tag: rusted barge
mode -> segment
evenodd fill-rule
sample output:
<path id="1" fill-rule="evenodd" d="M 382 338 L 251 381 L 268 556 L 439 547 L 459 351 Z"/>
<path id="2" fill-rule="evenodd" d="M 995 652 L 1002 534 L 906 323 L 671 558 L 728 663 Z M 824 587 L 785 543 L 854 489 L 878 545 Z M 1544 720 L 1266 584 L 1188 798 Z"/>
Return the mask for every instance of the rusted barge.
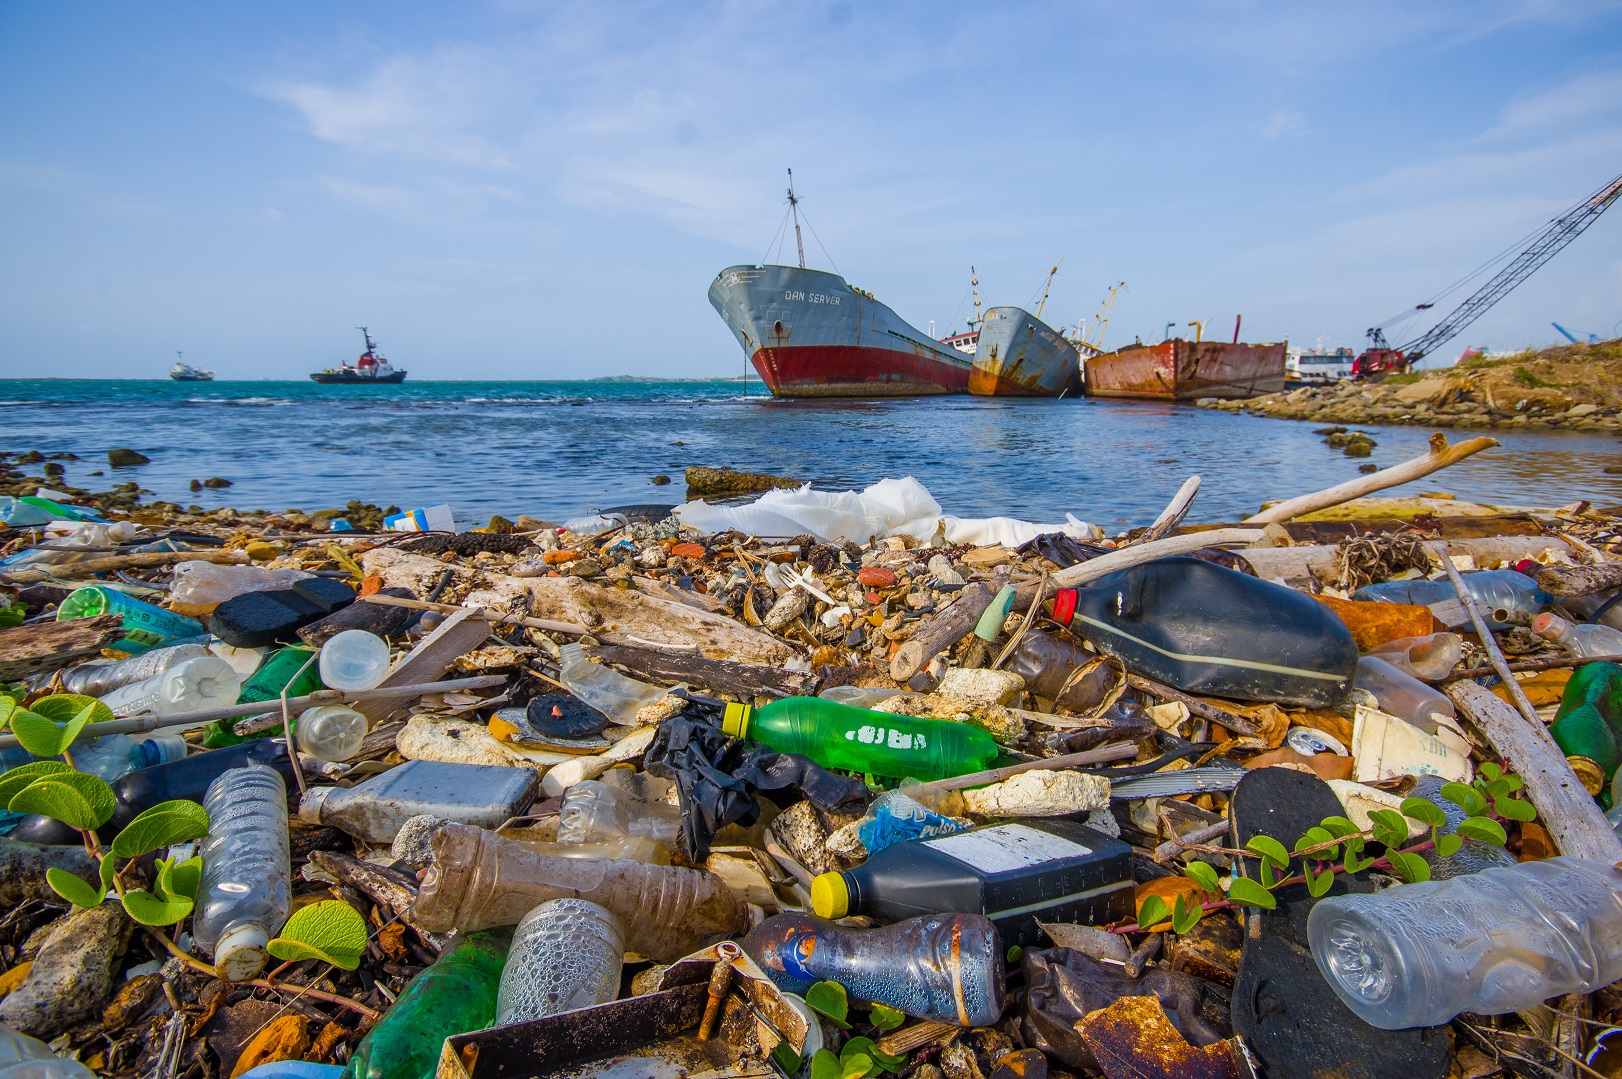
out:
<path id="1" fill-rule="evenodd" d="M 1136 345 L 1092 357 L 1085 360 L 1085 391 L 1089 396 L 1191 401 L 1203 398 L 1245 398 L 1284 390 L 1286 374 L 1286 343 L 1253 344 L 1171 339 L 1152 345 Z"/>

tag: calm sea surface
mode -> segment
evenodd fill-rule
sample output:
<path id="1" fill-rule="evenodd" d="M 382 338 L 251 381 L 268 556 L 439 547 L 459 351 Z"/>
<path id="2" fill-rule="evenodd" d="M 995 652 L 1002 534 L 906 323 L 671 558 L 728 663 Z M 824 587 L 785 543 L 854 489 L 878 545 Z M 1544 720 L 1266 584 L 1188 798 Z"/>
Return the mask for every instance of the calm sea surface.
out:
<path id="1" fill-rule="evenodd" d="M 396 387 L 348 387 L 274 381 L 195 383 L 112 380 L 0 380 L 0 450 L 79 453 L 83 462 L 68 462 L 68 482 L 97 489 L 134 478 L 161 499 L 213 508 L 315 510 L 357 500 L 409 507 L 448 501 L 465 528 L 495 513 L 560 519 L 610 505 L 683 501 L 682 471 L 689 465 L 723 466 L 795 477 L 826 489 L 858 489 L 886 477 L 916 476 L 952 514 L 1057 521 L 1068 511 L 1111 530 L 1150 522 L 1187 475 L 1204 478 L 1195 518 L 1233 521 L 1253 512 L 1262 499 L 1298 495 L 1354 477 L 1361 463 L 1325 446 L 1309 424 L 1151 403 L 982 399 L 964 396 L 895 401 L 778 401 L 754 382 L 621 382 L 412 382 Z M 1622 504 L 1622 452 L 1622 440 L 1589 434 L 1496 434 L 1505 445 L 1397 491 L 1410 494 L 1439 489 L 1473 500 L 1545 507 L 1584 498 L 1606 505 Z M 1431 428 L 1369 426 L 1379 445 L 1370 460 L 1387 467 L 1424 451 Z M 109 448 L 124 446 L 146 453 L 152 464 L 91 479 Z M 229 489 L 192 493 L 188 482 L 216 475 L 234 481 Z M 674 478 L 670 487 L 650 482 L 659 473 Z"/>

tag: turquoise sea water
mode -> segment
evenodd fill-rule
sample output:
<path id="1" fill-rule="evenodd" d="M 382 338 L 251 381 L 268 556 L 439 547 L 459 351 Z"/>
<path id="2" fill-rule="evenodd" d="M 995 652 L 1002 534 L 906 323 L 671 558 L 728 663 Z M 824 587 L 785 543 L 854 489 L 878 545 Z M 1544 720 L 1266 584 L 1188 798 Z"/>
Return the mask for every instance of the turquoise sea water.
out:
<path id="1" fill-rule="evenodd" d="M 1311 425 L 1156 403 L 984 399 L 964 396 L 888 401 L 785 401 L 771 399 L 758 382 L 410 382 L 394 387 L 321 386 L 307 381 L 213 382 L 0 379 L 0 450 L 77 453 L 84 461 L 68 463 L 68 482 L 97 489 L 132 478 L 164 500 L 213 508 L 314 510 L 356 500 L 407 507 L 447 501 L 463 525 L 481 524 L 492 513 L 562 518 L 618 504 L 684 501 L 681 473 L 688 465 L 725 466 L 794 477 L 831 490 L 860 488 L 885 477 L 916 476 L 951 513 L 1059 521 L 1067 511 L 1111 529 L 1150 522 L 1188 474 L 1203 476 L 1194 519 L 1233 521 L 1253 512 L 1262 499 L 1298 495 L 1354 477 L 1360 463 L 1324 445 Z M 1445 490 L 1464 498 L 1519 505 L 1558 505 L 1583 497 L 1608 506 L 1622 504 L 1622 457 L 1622 441 L 1606 435 L 1494 433 L 1505 445 L 1397 492 Z M 1430 428 L 1367 426 L 1379 444 L 1370 460 L 1385 467 L 1424 452 Z M 116 473 L 106 468 L 106 450 L 122 445 L 144 452 L 153 463 Z M 192 493 L 188 482 L 215 476 L 233 480 L 231 488 Z M 650 482 L 660 473 L 674 478 L 668 487 Z"/>

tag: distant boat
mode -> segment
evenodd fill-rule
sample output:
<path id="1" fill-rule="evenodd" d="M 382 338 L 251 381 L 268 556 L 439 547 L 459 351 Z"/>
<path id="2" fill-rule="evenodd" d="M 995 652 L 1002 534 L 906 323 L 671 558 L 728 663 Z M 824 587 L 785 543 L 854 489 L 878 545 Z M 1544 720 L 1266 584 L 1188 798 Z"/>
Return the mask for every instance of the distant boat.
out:
<path id="1" fill-rule="evenodd" d="M 400 384 L 407 378 L 407 371 L 393 369 L 388 360 L 379 353 L 375 344 L 370 337 L 367 327 L 356 327 L 362 330 L 366 348 L 354 365 L 344 364 L 338 369 L 329 369 L 313 373 L 309 377 L 318 383 L 327 384 Z"/>
<path id="2" fill-rule="evenodd" d="M 214 380 L 214 372 L 193 367 L 181 361 L 182 353 L 177 350 L 177 360 L 170 369 L 169 375 L 172 380 L 184 382 L 208 382 Z"/>

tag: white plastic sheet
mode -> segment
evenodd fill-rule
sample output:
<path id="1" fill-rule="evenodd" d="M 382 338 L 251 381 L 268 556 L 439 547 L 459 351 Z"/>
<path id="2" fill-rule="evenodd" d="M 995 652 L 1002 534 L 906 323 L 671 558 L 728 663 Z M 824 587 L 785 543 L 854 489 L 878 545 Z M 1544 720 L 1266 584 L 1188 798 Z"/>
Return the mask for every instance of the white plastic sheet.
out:
<path id="1" fill-rule="evenodd" d="M 683 524 L 708 535 L 731 530 L 765 538 L 786 538 L 807 533 L 824 542 L 868 541 L 889 536 L 908 536 L 927 543 L 942 533 L 946 543 L 1017 546 L 1042 533 L 1061 532 L 1079 539 L 1098 538 L 1097 529 L 1072 515 L 1062 524 L 1038 524 L 1005 517 L 966 519 L 943 514 L 941 506 L 921 483 L 911 476 L 900 479 L 885 479 L 860 492 L 823 492 L 808 487 L 768 492 L 752 503 L 734 506 L 712 505 L 700 499 L 676 507 L 673 512 Z"/>

